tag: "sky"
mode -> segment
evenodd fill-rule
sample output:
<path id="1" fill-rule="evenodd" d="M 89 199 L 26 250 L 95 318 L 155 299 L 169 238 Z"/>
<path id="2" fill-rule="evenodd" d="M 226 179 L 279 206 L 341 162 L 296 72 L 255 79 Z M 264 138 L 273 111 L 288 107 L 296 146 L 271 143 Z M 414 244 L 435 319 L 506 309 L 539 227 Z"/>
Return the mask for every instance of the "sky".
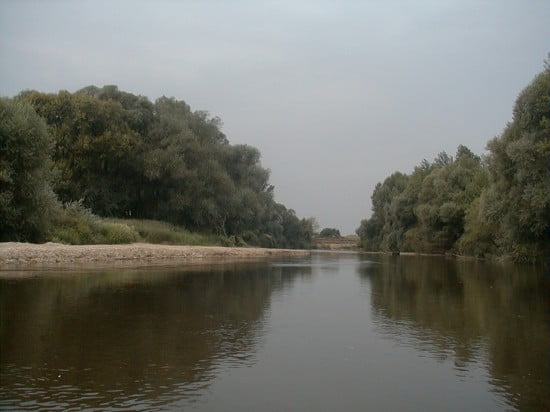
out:
<path id="1" fill-rule="evenodd" d="M 85 86 L 115 84 L 119 89 L 154 99 L 164 95 L 186 101 L 193 110 L 205 110 L 223 120 L 223 131 L 232 144 L 249 144 L 262 152 L 262 165 L 270 170 L 276 200 L 295 210 L 299 217 L 315 217 L 321 227 L 334 227 L 349 235 L 371 214 L 370 197 L 376 184 L 395 171 L 410 173 L 423 159 L 432 160 L 443 150 L 452 156 L 460 143 L 483 155 L 487 141 L 500 134 L 512 117 L 513 104 L 518 94 L 542 69 L 550 49 L 550 0 L 514 0 L 246 1 L 197 0 L 193 1 L 51 1 L 1 0 L 0 5 L 0 95 L 9 97 L 29 88 L 45 92 L 75 91 Z"/>

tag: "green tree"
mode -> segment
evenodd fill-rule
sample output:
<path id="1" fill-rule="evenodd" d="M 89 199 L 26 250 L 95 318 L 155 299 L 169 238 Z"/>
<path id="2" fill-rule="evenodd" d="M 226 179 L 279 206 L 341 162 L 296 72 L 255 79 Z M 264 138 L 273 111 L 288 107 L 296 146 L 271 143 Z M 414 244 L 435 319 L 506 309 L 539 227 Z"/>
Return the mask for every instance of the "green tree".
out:
<path id="1" fill-rule="evenodd" d="M 550 56 L 545 68 L 519 96 L 514 107 L 513 121 L 509 123 L 502 134 L 488 143 L 489 155 L 483 160 L 464 146 L 460 145 L 454 158 L 442 151 L 431 164 L 424 160 L 409 176 L 396 172 L 375 187 L 372 197 L 373 211 L 371 218 L 362 221 L 357 233 L 361 239 L 362 247 L 368 250 L 410 250 L 420 252 L 455 252 L 479 256 L 508 255 L 519 261 L 535 261 L 547 255 L 550 240 Z"/>
<path id="2" fill-rule="evenodd" d="M 299 219 L 293 211 L 275 202 L 273 196 L 273 186 L 269 184 L 269 171 L 261 166 L 259 150 L 248 145 L 231 145 L 221 130 L 221 120 L 203 111 L 192 111 L 189 105 L 174 98 L 162 97 L 152 103 L 146 98 L 121 91 L 115 86 L 89 86 L 75 93 L 62 91 L 57 94 L 47 94 L 31 91 L 21 93 L 18 99 L 31 104 L 48 125 L 54 144 L 52 168 L 56 171 L 55 191 L 63 203 L 79 201 L 82 206 L 101 216 L 133 217 L 162 220 L 179 225 L 191 230 L 218 234 L 234 243 L 258 244 L 271 247 L 309 247 L 315 226 L 309 219 Z"/>
<path id="3" fill-rule="evenodd" d="M 492 140 L 487 144 L 491 154 L 488 159 L 490 176 L 489 186 L 483 194 L 483 200 L 480 204 L 482 217 L 485 224 L 496 229 L 496 240 L 500 253 L 512 255 L 516 260 L 531 261 L 548 254 L 550 219 L 550 173 L 549 169 L 550 149 L 550 68 L 547 63 L 545 70 L 537 76 L 521 93 L 515 103 L 512 122 L 508 124 L 501 136 Z"/>
<path id="4" fill-rule="evenodd" d="M 442 151 L 431 164 L 424 160 L 409 176 L 396 172 L 376 187 L 372 195 L 373 211 L 371 218 L 362 222 L 357 232 L 364 248 L 371 250 L 394 251 L 445 252 L 454 250 L 457 241 L 464 232 L 465 216 L 472 203 L 480 194 L 487 181 L 487 177 L 481 159 L 464 146 L 459 146 L 455 159 Z"/>
<path id="5" fill-rule="evenodd" d="M 422 182 L 414 211 L 418 222 L 412 230 L 407 233 L 407 246 L 416 251 L 442 252 L 454 251 L 456 241 L 464 234 L 465 216 L 473 201 L 479 196 L 482 189 L 486 184 L 486 177 L 480 157 L 476 156 L 467 147 L 460 145 L 457 150 L 456 158 L 440 154 L 434 162 L 434 167 Z"/>
<path id="6" fill-rule="evenodd" d="M 334 228 L 323 228 L 319 234 L 320 237 L 327 237 L 340 238 L 341 236 L 340 232 L 338 229 Z"/>
<path id="7" fill-rule="evenodd" d="M 45 239 L 52 219 L 58 209 L 58 205 L 49 183 L 51 175 L 49 167 L 50 153 L 53 146 L 53 141 L 47 130 L 44 120 L 39 117 L 30 105 L 12 100 L 0 99 L 0 237 L 2 241 L 12 240 L 37 242 Z"/>
<path id="8" fill-rule="evenodd" d="M 395 172 L 382 183 L 378 183 L 375 188 L 371 197 L 372 203 L 372 215 L 370 219 L 363 220 L 360 227 L 357 229 L 357 233 L 361 239 L 361 243 L 363 248 L 374 251 L 383 250 L 399 250 L 403 240 L 403 227 L 399 224 L 396 213 L 397 205 L 395 203 L 400 201 L 400 196 L 407 187 L 409 176 L 399 172 Z"/>
<path id="9" fill-rule="evenodd" d="M 124 110 L 119 103 L 111 100 L 102 101 L 84 94 L 73 94 L 63 91 L 56 95 L 45 94 L 36 92 L 27 92 L 20 95 L 18 100 L 31 103 L 35 109 L 47 122 L 55 143 L 52 158 L 59 173 L 53 188 L 63 203 L 82 199 L 85 206 L 91 208 L 93 212 L 103 216 L 122 216 L 129 207 L 132 195 L 131 190 L 136 168 L 136 149 L 139 143 L 138 135 L 130 129 L 124 118 Z"/>

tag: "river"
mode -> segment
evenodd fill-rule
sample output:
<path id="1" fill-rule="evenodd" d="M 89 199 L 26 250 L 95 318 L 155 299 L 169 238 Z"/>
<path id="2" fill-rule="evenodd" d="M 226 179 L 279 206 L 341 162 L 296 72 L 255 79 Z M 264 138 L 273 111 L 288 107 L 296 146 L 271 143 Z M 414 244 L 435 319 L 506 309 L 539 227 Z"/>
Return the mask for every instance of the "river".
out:
<path id="1" fill-rule="evenodd" d="M 550 323 L 549 282 L 543 268 L 446 259 L 439 257 L 389 256 L 316 252 L 309 258 L 168 268 L 82 271 L 50 271 L 0 279 L 0 410 L 167 410 L 232 411 L 379 411 L 550 410 Z"/>

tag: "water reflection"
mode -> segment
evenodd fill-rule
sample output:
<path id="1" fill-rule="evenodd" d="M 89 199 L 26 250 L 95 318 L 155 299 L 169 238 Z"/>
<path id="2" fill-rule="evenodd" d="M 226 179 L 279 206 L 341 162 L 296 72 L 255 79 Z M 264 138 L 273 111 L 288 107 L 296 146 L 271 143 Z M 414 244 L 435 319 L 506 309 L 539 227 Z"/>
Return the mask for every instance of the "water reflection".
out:
<path id="1" fill-rule="evenodd" d="M 211 268 L 195 268 L 191 271 L 128 271 L 55 274 L 23 280 L 2 280 L 0 292 L 0 376 L 2 384 L 0 391 L 0 407 L 11 409 L 44 409 L 91 408 L 154 409 L 174 400 L 199 396 L 206 389 L 220 367 L 226 368 L 254 363 L 256 350 L 265 332 L 265 318 L 269 313 L 270 295 L 286 290 L 298 276 L 309 276 L 312 270 L 307 267 L 277 268 L 265 263 Z"/>
<path id="2" fill-rule="evenodd" d="M 304 260 L 176 269 L 82 273 L 56 273 L 22 279 L 0 279 L 0 410 L 64 410 L 68 409 L 127 410 L 189 409 L 212 410 L 550 410 L 548 285 L 537 269 L 418 257 L 369 257 L 364 255 L 320 253 Z"/>
<path id="3" fill-rule="evenodd" d="M 453 359 L 457 374 L 466 376 L 481 363 L 485 365 L 495 391 L 502 393 L 507 398 L 509 406 L 521 410 L 550 410 L 550 328 L 548 322 L 548 282 L 541 274 L 541 268 L 490 264 L 476 261 L 460 262 L 438 258 L 403 257 L 380 257 L 380 265 L 358 266 L 357 271 L 370 293 L 374 320 L 379 332 L 402 345 L 410 345 L 440 360 Z"/>

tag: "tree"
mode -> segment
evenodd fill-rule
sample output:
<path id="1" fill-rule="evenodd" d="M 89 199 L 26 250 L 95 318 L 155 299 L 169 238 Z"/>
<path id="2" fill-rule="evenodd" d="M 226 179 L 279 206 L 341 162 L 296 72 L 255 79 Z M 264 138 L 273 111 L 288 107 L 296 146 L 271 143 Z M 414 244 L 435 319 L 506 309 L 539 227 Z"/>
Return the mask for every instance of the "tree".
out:
<path id="1" fill-rule="evenodd" d="M 30 105 L 12 100 L 0 99 L 0 237 L 1 241 L 12 240 L 37 242 L 45 239 L 52 218 L 57 211 L 58 205 L 49 183 L 51 176 L 49 168 L 49 155 L 53 146 L 53 141 L 47 130 L 44 120 L 39 117 Z"/>
<path id="2" fill-rule="evenodd" d="M 444 252 L 453 250 L 457 241 L 464 232 L 465 216 L 471 204 L 479 195 L 486 182 L 486 175 L 480 158 L 472 153 L 469 149 L 461 145 L 457 150 L 455 159 L 442 151 L 431 164 L 424 160 L 421 165 L 416 167 L 410 176 L 397 172 L 393 174 L 382 183 L 377 185 L 372 195 L 373 213 L 370 219 L 363 220 L 357 232 L 361 239 L 362 246 L 369 250 L 395 251 Z"/>
<path id="3" fill-rule="evenodd" d="M 550 237 L 550 63 L 547 59 L 544 70 L 521 93 L 515 103 L 513 121 L 507 125 L 502 135 L 490 141 L 487 146 L 490 153 L 484 160 L 471 152 L 467 147 L 460 145 L 454 158 L 442 151 L 431 164 L 424 160 L 409 176 L 396 172 L 375 187 L 372 196 L 373 212 L 371 218 L 362 221 L 357 233 L 361 239 L 362 247 L 369 250 L 410 250 L 420 252 L 458 252 L 477 256 L 500 255 L 512 256 L 515 261 L 535 261 L 547 255 Z"/>
<path id="4" fill-rule="evenodd" d="M 325 237 L 340 238 L 341 236 L 340 232 L 338 229 L 334 228 L 323 228 L 319 234 L 320 237 Z"/>
<path id="5" fill-rule="evenodd" d="M 407 245 L 413 250 L 418 251 L 443 252 L 451 251 L 455 248 L 455 244 L 464 232 L 465 216 L 472 202 L 479 196 L 482 189 L 486 184 L 485 174 L 479 157 L 473 154 L 467 147 L 460 145 L 455 158 L 440 154 L 434 162 L 434 167 L 422 182 L 416 203 L 415 212 L 418 222 L 415 227 L 407 236 Z M 442 158 L 448 159 L 444 162 L 440 162 Z"/>
<path id="6" fill-rule="evenodd" d="M 360 237 L 363 248 L 374 251 L 383 250 L 399 250 L 403 240 L 403 229 L 397 219 L 395 202 L 398 202 L 399 197 L 406 189 L 409 176 L 396 171 L 382 182 L 377 184 L 371 197 L 372 203 L 372 215 L 370 219 L 362 221 L 361 225 L 356 232 Z"/>
<path id="7" fill-rule="evenodd" d="M 147 98 L 118 90 L 117 86 L 89 86 L 76 93 L 62 91 L 57 94 L 48 94 L 31 91 L 21 93 L 18 100 L 32 105 L 36 111 L 46 122 L 53 138 L 52 169 L 56 171 L 54 190 L 63 203 L 78 201 L 86 208 L 101 216 L 132 217 L 162 220 L 197 231 L 215 233 L 235 243 L 247 243 L 275 247 L 309 247 L 315 227 L 312 219 L 299 219 L 293 211 L 275 202 L 273 196 L 273 186 L 269 184 L 269 170 L 262 167 L 258 149 L 245 145 L 231 145 L 221 130 L 221 120 L 203 111 L 192 111 L 189 105 L 174 98 L 162 97 L 151 103 Z"/>
<path id="8" fill-rule="evenodd" d="M 488 159 L 488 167 L 490 175 L 489 185 L 483 194 L 483 200 L 480 204 L 482 217 L 485 224 L 496 228 L 496 240 L 500 253 L 511 254 L 516 260 L 530 261 L 546 255 L 550 237 L 550 162 L 550 69 L 548 65 L 521 93 L 515 103 L 512 122 L 507 126 L 501 136 L 490 141 L 487 146 L 491 153 Z"/>
<path id="9" fill-rule="evenodd" d="M 129 209 L 132 195 L 132 181 L 136 176 L 138 136 L 126 122 L 123 109 L 119 103 L 111 100 L 103 101 L 87 95 L 62 91 L 56 95 L 52 95 L 35 92 L 27 92 L 20 95 L 18 99 L 32 104 L 35 109 L 47 122 L 54 141 L 52 159 L 59 174 L 54 184 L 54 189 L 62 202 L 68 202 L 82 199 L 85 206 L 90 208 L 93 212 L 103 216 L 122 216 Z"/>

